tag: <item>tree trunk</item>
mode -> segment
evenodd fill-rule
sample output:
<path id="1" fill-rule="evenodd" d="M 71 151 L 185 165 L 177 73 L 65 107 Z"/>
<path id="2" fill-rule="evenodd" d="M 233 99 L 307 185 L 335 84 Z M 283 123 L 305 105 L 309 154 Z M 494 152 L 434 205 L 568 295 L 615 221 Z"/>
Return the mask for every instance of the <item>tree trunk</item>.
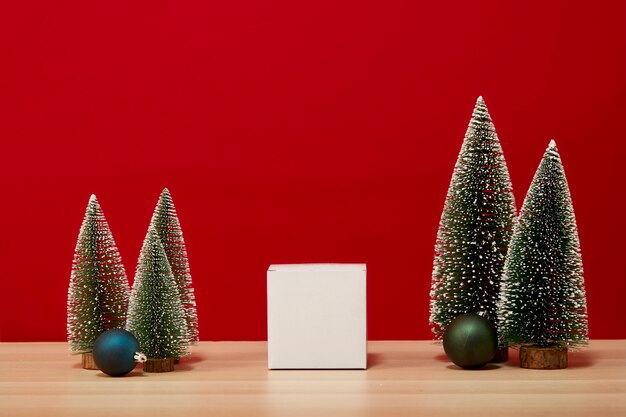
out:
<path id="1" fill-rule="evenodd" d="M 520 368 L 537 369 L 563 369 L 568 367 L 568 349 L 556 346 L 543 347 L 535 346 L 523 346 L 520 348 L 519 359 Z"/>
<path id="2" fill-rule="evenodd" d="M 143 364 L 143 368 L 145 372 L 154 372 L 152 373 L 169 372 L 174 371 L 174 359 L 171 358 L 167 359 L 149 359 Z"/>
<path id="3" fill-rule="evenodd" d="M 99 369 L 94 360 L 92 352 L 88 352 L 86 353 L 82 353 L 82 365 L 83 369 L 95 370 L 99 370 Z"/>

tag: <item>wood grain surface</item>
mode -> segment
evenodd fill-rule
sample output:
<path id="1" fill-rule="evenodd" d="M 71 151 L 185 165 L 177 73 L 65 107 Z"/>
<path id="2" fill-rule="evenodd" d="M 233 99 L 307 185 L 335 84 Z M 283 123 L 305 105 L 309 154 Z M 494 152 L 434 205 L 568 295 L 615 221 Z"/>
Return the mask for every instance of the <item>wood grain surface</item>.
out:
<path id="1" fill-rule="evenodd" d="M 81 357 L 69 355 L 66 343 L 0 343 L 0 416 L 109 416 L 283 416 L 288 417 L 319 416 L 330 417 L 353 416 L 568 416 L 626 416 L 626 340 L 591 341 L 589 349 L 569 354 L 569 368 L 561 370 L 532 370 L 519 368 L 517 351 L 511 350 L 510 361 L 504 364 L 492 364 L 479 371 L 465 371 L 451 364 L 444 355 L 441 345 L 428 341 L 369 342 L 368 370 L 328 371 L 268 371 L 266 342 L 204 342 L 194 347 L 192 356 L 183 358 L 174 372 L 160 374 L 142 373 L 140 366 L 124 378 L 111 378 L 98 371 L 81 369 Z"/>

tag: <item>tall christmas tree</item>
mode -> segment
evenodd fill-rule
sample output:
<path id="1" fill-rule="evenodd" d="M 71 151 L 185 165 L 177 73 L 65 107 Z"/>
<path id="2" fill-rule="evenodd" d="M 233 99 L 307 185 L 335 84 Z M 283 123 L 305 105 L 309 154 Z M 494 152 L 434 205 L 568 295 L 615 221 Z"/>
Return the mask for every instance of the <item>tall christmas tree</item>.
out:
<path id="1" fill-rule="evenodd" d="M 477 101 L 456 163 L 443 210 L 437 237 L 432 278 L 430 323 L 435 334 L 441 337 L 447 326 L 457 316 L 467 313 L 481 313 L 496 326 L 497 322 L 497 304 L 505 259 L 516 214 L 516 209 L 509 174 L 498 137 L 484 101 L 480 96 Z"/>
<path id="2" fill-rule="evenodd" d="M 198 322 L 195 297 L 193 288 L 186 248 L 181 227 L 173 201 L 169 191 L 166 187 L 162 192 L 154 211 L 151 221 L 151 225 L 156 231 L 164 248 L 176 282 L 180 296 L 181 304 L 184 311 L 188 335 L 191 343 L 199 342 Z"/>
<path id="3" fill-rule="evenodd" d="M 587 343 L 587 315 L 582 262 L 577 228 L 567 180 L 555 142 L 551 141 L 536 172 L 522 207 L 519 220 L 514 231 L 505 267 L 506 282 L 502 289 L 500 304 L 500 318 L 501 338 L 505 343 L 513 345 L 535 345 L 546 347 L 553 345 L 563 348 L 580 346 Z"/>
<path id="4" fill-rule="evenodd" d="M 68 293 L 67 308 L 67 329 L 70 348 L 77 352 L 90 352 L 97 337 L 103 332 L 112 328 L 123 328 L 126 322 L 129 293 L 129 286 L 121 258 L 106 220 L 95 195 L 91 195 L 79 234 L 74 257 Z"/>
<path id="5" fill-rule="evenodd" d="M 143 366 L 146 371 L 153 361 L 162 359 L 173 360 L 187 354 L 189 341 L 184 312 L 182 308 L 177 286 L 163 246 L 155 229 L 150 227 L 141 250 L 131 294 L 128 315 L 127 330 L 134 334 L 140 344 L 143 353 L 148 357 L 148 362 Z"/>

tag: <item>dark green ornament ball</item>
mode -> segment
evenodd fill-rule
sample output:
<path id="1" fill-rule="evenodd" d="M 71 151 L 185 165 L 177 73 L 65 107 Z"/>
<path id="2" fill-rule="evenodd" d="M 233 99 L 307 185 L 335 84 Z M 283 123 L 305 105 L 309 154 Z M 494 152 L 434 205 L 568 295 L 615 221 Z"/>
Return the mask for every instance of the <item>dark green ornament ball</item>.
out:
<path id="1" fill-rule="evenodd" d="M 111 376 L 122 376 L 128 373 L 134 369 L 136 365 L 135 354 L 140 351 L 139 343 L 133 334 L 123 329 L 110 329 L 100 334 L 94 343 L 93 350 L 94 361 L 101 371 Z"/>
<path id="2" fill-rule="evenodd" d="M 452 362 L 460 367 L 467 369 L 476 369 L 480 368 L 491 361 L 496 353 L 498 344 L 496 328 L 485 318 L 476 314 L 464 314 L 455 318 L 447 327 L 443 336 L 443 344 L 445 352 Z"/>

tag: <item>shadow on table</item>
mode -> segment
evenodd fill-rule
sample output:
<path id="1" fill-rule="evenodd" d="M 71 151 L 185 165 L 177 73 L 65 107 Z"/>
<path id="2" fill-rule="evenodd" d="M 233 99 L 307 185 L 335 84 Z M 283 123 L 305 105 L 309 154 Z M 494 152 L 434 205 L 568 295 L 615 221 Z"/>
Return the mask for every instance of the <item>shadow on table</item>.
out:
<path id="1" fill-rule="evenodd" d="M 193 370 L 195 364 L 200 363 L 206 359 L 201 355 L 193 353 L 189 356 L 185 357 L 180 360 L 179 364 L 175 365 L 175 370 L 186 371 Z"/>
<path id="2" fill-rule="evenodd" d="M 383 362 L 383 355 L 379 353 L 368 353 L 367 356 L 367 368 L 369 369 L 374 368 L 381 365 Z"/>
<path id="3" fill-rule="evenodd" d="M 451 370 L 466 371 L 486 371 L 500 369 L 501 366 L 491 363 L 488 364 L 478 369 L 465 369 L 453 364 L 447 366 L 446 368 Z"/>
<path id="4" fill-rule="evenodd" d="M 593 366 L 595 362 L 593 358 L 592 352 L 586 351 L 570 351 L 568 359 L 568 367 L 573 368 L 580 368 L 589 367 Z"/>
<path id="5" fill-rule="evenodd" d="M 100 378 L 133 378 L 140 377 L 142 378 L 147 376 L 143 371 L 141 368 L 135 368 L 134 370 L 127 374 L 123 376 L 119 377 L 113 377 L 106 374 L 101 371 L 98 370 L 96 374 L 94 375 Z"/>

